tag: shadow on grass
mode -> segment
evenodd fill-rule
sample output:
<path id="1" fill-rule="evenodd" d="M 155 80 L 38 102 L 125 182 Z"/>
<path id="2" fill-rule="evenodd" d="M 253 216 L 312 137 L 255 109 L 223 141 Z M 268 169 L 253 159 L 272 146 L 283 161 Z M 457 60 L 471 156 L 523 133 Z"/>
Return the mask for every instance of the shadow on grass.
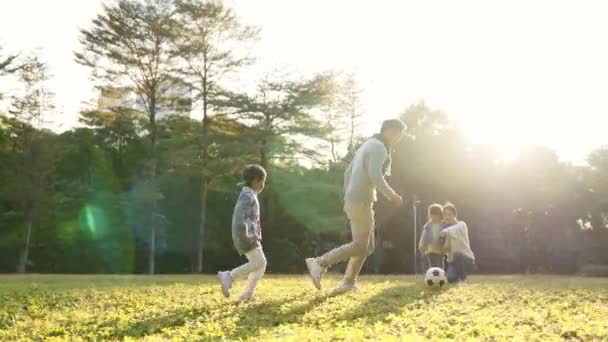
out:
<path id="1" fill-rule="evenodd" d="M 337 322 L 364 319 L 367 324 L 372 324 L 376 322 L 385 320 L 391 313 L 397 314 L 410 305 L 424 305 L 424 302 L 445 291 L 430 291 L 416 284 L 399 284 L 387 288 L 361 302 L 353 309 L 339 317 L 332 319 Z M 285 324 L 291 324 L 301 322 L 305 314 L 313 310 L 330 298 L 328 295 L 316 297 L 305 303 L 294 307 L 287 311 L 281 310 L 282 306 L 287 303 L 287 299 L 257 303 L 250 306 L 240 312 L 235 332 L 227 340 L 241 339 L 246 340 L 258 336 L 263 329 L 275 327 Z M 357 296 L 357 292 L 346 296 Z"/>
<path id="2" fill-rule="evenodd" d="M 242 310 L 238 312 L 238 320 L 235 333 L 228 337 L 228 340 L 242 339 L 246 340 L 258 335 L 262 329 L 296 322 L 300 320 L 303 315 L 325 301 L 327 297 L 316 297 L 305 303 L 294 307 L 286 311 L 281 309 L 291 299 L 285 298 L 278 300 L 273 300 L 242 305 Z M 165 315 L 139 321 L 125 328 L 114 330 L 111 334 L 110 339 L 140 338 L 158 333 L 164 329 L 179 327 L 184 325 L 190 320 L 203 315 L 209 312 L 209 308 L 203 307 L 192 307 L 186 309 L 175 311 Z M 112 323 L 108 323 L 104 327 L 111 327 Z"/>
<path id="3" fill-rule="evenodd" d="M 320 296 L 314 298 L 303 304 L 294 307 L 286 311 L 281 310 L 281 307 L 289 301 L 289 299 L 285 299 L 252 304 L 239 313 L 239 317 L 234 334 L 227 338 L 228 340 L 241 339 L 246 340 L 258 336 L 261 330 L 265 328 L 270 328 L 286 324 L 296 323 L 301 320 L 304 315 L 327 300 L 328 296 Z"/>
<path id="4" fill-rule="evenodd" d="M 325 295 L 315 297 L 301 304 L 291 307 L 285 306 L 293 299 L 288 297 L 279 299 L 243 304 L 241 308 L 234 313 L 238 315 L 235 330 L 227 339 L 232 340 L 246 340 L 260 335 L 263 330 L 283 325 L 301 322 L 306 314 L 325 302 L 329 297 Z M 371 297 L 359 302 L 357 306 L 340 316 L 332 319 L 336 322 L 362 320 L 369 324 L 385 320 L 390 313 L 397 314 L 409 305 L 424 305 L 424 301 L 445 291 L 430 291 L 415 284 L 400 284 L 386 288 Z M 158 333 L 164 329 L 183 326 L 190 320 L 204 315 L 213 309 L 208 307 L 188 307 L 165 315 L 139 321 L 125 328 L 114 330 L 111 334 L 110 339 L 139 338 Z M 113 327 L 109 321 L 104 327 Z M 359 296 L 355 292 L 346 296 Z"/>
<path id="5" fill-rule="evenodd" d="M 122 329 L 114 330 L 111 334 L 110 338 L 115 339 L 125 339 L 125 337 L 143 337 L 147 335 L 151 335 L 159 332 L 167 328 L 177 327 L 185 325 L 187 321 L 202 315 L 209 311 L 207 307 L 191 307 L 169 313 L 169 314 L 138 321 L 127 327 Z"/>
<path id="6" fill-rule="evenodd" d="M 416 284 L 409 284 L 401 284 L 389 287 L 362 302 L 355 308 L 335 320 L 338 321 L 352 321 L 360 319 L 364 319 L 366 323 L 371 324 L 379 321 L 383 321 L 391 314 L 398 314 L 406 307 L 410 305 L 422 305 L 427 300 L 445 291 L 428 290 Z"/>

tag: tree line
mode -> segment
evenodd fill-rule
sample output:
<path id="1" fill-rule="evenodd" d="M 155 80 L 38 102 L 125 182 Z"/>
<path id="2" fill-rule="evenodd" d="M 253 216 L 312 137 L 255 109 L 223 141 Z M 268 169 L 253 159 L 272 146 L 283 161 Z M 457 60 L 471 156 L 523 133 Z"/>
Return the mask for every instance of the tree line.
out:
<path id="1" fill-rule="evenodd" d="M 249 56 L 261 29 L 242 23 L 232 10 L 220 1 L 194 0 L 122 0 L 107 4 L 80 34 L 80 47 L 74 54 L 76 61 L 89 69 L 97 86 L 129 89 L 143 106 L 117 106 L 103 109 L 93 105 L 79 113 L 80 126 L 61 133 L 48 130 L 48 120 L 55 111 L 46 67 L 36 56 L 0 55 L 0 75 L 18 79 L 20 90 L 4 96 L 10 109 L 0 115 L 0 246 L 0 272 L 127 273 L 211 272 L 239 263 L 232 248 L 229 225 L 242 166 L 256 161 L 269 171 L 269 187 L 261 196 L 265 248 L 271 272 L 302 272 L 304 258 L 343 242 L 349 231 L 341 207 L 343 171 L 362 138 L 361 134 L 362 92 L 353 75 L 328 70 L 302 78 L 270 74 L 257 81 L 254 91 L 243 91 L 235 81 L 257 62 Z M 470 228 L 471 240 L 482 272 L 574 272 L 583 263 L 608 263 L 608 253 L 602 247 L 608 240 L 608 148 L 599 148 L 588 157 L 588 167 L 562 163 L 554 151 L 541 147 L 528 147 L 513 161 L 504 162 L 496 149 L 469 143 L 460 128 L 443 113 L 419 102 L 396 114 L 408 125 L 406 137 L 395 150 L 391 183 L 409 199 L 414 193 L 420 201 L 417 214 L 424 219 L 427 204 L 449 200 L 456 203 Z M 414 249 L 413 203 L 395 210 L 381 201 L 378 205 L 378 254 L 367 264 L 368 272 L 411 272 Z M 162 115 L 183 105 L 194 110 L 201 119 L 182 115 Z M 187 97 L 172 92 L 177 86 L 189 89 Z"/>

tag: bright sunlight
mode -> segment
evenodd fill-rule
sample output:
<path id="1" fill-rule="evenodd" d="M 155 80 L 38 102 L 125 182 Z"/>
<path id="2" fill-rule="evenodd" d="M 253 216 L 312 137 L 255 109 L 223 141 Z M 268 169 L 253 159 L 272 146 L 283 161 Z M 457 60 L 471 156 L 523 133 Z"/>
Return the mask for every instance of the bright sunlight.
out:
<path id="1" fill-rule="evenodd" d="M 608 29 L 604 16 L 608 5 L 600 1 L 579 2 L 569 1 L 512 1 L 497 4 L 479 0 L 418 2 L 381 0 L 372 2 L 339 0 L 284 1 L 280 0 L 251 1 L 230 0 L 244 21 L 261 26 L 261 36 L 252 53 L 258 60 L 257 67 L 246 69 L 237 80 L 250 84 L 268 71 L 282 69 L 299 76 L 318 70 L 340 69 L 355 73 L 361 90 L 366 116 L 365 134 L 374 132 L 377 121 L 404 110 L 407 105 L 423 100 L 432 107 L 440 109 L 460 122 L 472 143 L 489 143 L 510 151 L 524 145 L 543 145 L 556 149 L 563 160 L 581 163 L 592 149 L 602 145 L 608 109 L 602 89 L 606 89 L 608 77 L 608 54 L 603 35 Z M 20 32 L 0 35 L 0 40 L 7 50 L 17 51 L 40 46 L 44 52 L 42 57 L 49 65 L 61 115 L 56 118 L 54 125 L 64 131 L 77 124 L 77 112 L 88 101 L 96 101 L 97 95 L 85 69 L 74 62 L 70 51 L 78 46 L 78 29 L 83 28 L 100 8 L 100 0 L 50 2 L 35 0 L 7 2 L 0 16 L 0 32 Z M 38 26 L 32 26 L 20 19 L 27 14 Z M 58 22 L 55 18 L 69 12 L 73 14 Z M 37 27 L 47 27 L 41 32 Z"/>

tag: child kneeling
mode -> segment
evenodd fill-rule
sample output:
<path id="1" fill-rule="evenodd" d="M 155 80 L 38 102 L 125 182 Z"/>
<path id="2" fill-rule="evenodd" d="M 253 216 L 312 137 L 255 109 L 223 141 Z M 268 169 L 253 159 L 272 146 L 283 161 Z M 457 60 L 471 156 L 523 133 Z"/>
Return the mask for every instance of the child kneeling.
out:
<path id="1" fill-rule="evenodd" d="M 248 277 L 248 282 L 243 292 L 239 298 L 239 301 L 245 301 L 251 299 L 254 295 L 257 284 L 264 274 L 266 269 L 267 262 L 261 244 L 262 237 L 260 221 L 260 207 L 258 199 L 258 194 L 262 192 L 265 186 L 266 176 L 266 172 L 263 167 L 256 165 L 250 165 L 245 168 L 243 172 L 243 178 L 245 185 L 242 189 L 234 209 L 232 221 L 232 236 L 234 246 L 238 253 L 247 257 L 248 262 L 230 271 L 219 272 L 218 275 L 224 296 L 229 297 L 231 294 L 232 284 L 234 280 L 239 278 Z"/>
<path id="2" fill-rule="evenodd" d="M 441 231 L 440 236 L 444 242 L 443 244 L 445 253 L 447 254 L 448 267 L 447 276 L 449 283 L 460 283 L 465 281 L 467 277 L 475 268 L 475 257 L 470 247 L 468 232 L 468 228 L 465 222 L 457 220 L 457 211 L 455 206 L 448 203 L 443 208 L 443 213 L 445 221 L 448 227 Z"/>

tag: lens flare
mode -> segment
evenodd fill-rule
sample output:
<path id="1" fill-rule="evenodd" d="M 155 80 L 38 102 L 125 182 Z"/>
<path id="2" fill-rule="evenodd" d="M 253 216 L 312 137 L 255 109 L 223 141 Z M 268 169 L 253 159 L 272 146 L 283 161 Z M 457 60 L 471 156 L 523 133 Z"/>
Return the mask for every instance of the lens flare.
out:
<path id="1" fill-rule="evenodd" d="M 87 205 L 81 210 L 79 222 L 81 226 L 89 231 L 93 236 L 98 237 L 104 233 L 107 227 L 106 223 L 106 219 L 104 211 L 100 208 L 93 205 Z"/>

